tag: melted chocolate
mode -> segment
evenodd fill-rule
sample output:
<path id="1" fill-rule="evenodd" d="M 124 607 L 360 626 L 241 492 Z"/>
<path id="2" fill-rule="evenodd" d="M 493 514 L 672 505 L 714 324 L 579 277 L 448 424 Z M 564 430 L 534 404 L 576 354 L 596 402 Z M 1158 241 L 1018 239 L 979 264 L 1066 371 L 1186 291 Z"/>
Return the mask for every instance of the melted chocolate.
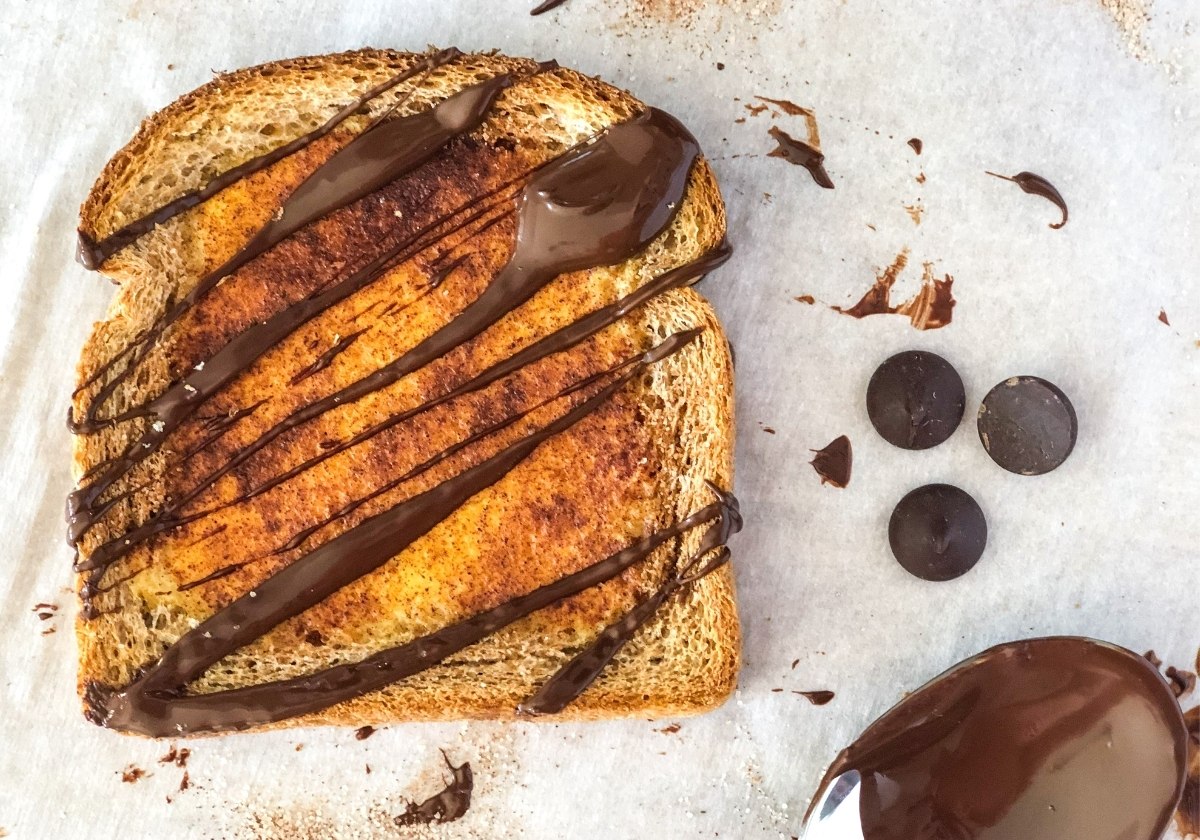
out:
<path id="1" fill-rule="evenodd" d="M 85 692 L 89 718 L 100 724 L 149 735 L 235 730 L 314 712 L 418 673 L 524 616 L 612 578 L 692 528 L 712 521 L 701 547 L 646 603 L 638 606 L 623 632 L 626 639 L 669 597 L 727 561 L 727 550 L 699 566 L 740 523 L 734 499 L 722 493 L 718 502 L 578 572 L 409 643 L 311 675 L 203 695 L 188 695 L 185 687 L 216 662 L 390 560 L 456 510 L 467 499 L 504 477 L 545 441 L 576 424 L 655 363 L 693 341 L 699 329 L 675 334 L 641 356 L 578 383 L 555 398 L 601 383 L 593 393 L 553 421 L 521 437 L 471 468 L 362 522 L 302 556 L 182 636 L 123 689 L 92 683 Z M 509 262 L 488 287 L 453 320 L 391 364 L 327 398 L 300 409 L 144 525 L 95 549 L 77 568 L 90 574 L 82 592 L 86 602 L 110 564 L 140 541 L 213 511 L 180 515 L 181 506 L 274 437 L 332 408 L 383 388 L 482 332 L 560 274 L 620 262 L 641 251 L 671 222 L 683 198 L 698 148 L 693 138 L 670 116 L 652 109 L 539 168 L 517 198 L 517 242 Z M 72 535 L 76 539 L 115 502 L 99 502 L 104 492 L 153 450 L 200 404 L 297 327 L 372 281 L 428 230 L 389 250 L 330 288 L 248 328 L 176 385 L 148 404 L 99 420 L 93 412 L 133 370 L 171 322 L 227 275 L 322 215 L 367 195 L 426 161 L 449 140 L 477 126 L 509 78 L 501 77 L 480 83 L 415 116 L 375 123 L 335 154 L 294 191 L 278 214 L 221 268 L 201 280 L 195 291 L 170 309 L 144 336 L 125 372 L 102 387 L 75 431 L 89 431 L 144 415 L 154 419 L 148 431 L 72 496 Z M 405 416 L 489 383 L 535 360 L 576 345 L 663 291 L 690 283 L 729 257 L 724 244 L 699 260 L 656 278 L 626 297 L 541 340 Z M 585 675 L 572 670 L 572 691 L 581 692 L 609 659 L 585 652 Z M 474 435 L 428 460 L 421 470 L 528 414 L 524 413 Z M 319 371 L 349 344 L 341 340 L 302 375 Z M 196 586 L 235 571 L 245 563 L 230 565 L 186 587 Z M 462 261 L 449 264 L 430 283 L 431 290 Z M 216 417 L 215 437 L 237 420 Z M 560 679 L 551 681 L 556 696 L 563 697 Z M 460 228 L 485 216 L 486 209 L 460 224 Z"/>
<path id="2" fill-rule="evenodd" d="M 558 713 L 586 690 L 637 631 L 652 618 L 666 601 L 696 581 L 725 564 L 731 555 L 724 546 L 729 536 L 741 529 L 742 522 L 736 499 L 709 483 L 724 507 L 721 515 L 704 533 L 697 549 L 687 561 L 673 569 L 663 584 L 620 619 L 603 630 L 592 644 L 585 648 L 551 677 L 531 698 L 518 706 L 517 712 L 526 716 Z M 701 566 L 701 560 L 715 550 L 718 554 Z"/>
<path id="3" fill-rule="evenodd" d="M 369 692 L 419 672 L 526 615 L 611 578 L 638 562 L 662 543 L 724 513 L 724 500 L 587 568 L 492 609 L 404 645 L 375 654 L 360 662 L 336 666 L 312 675 L 203 695 L 183 695 L 183 687 L 220 659 L 387 562 L 455 511 L 464 501 L 504 477 L 542 443 L 590 414 L 649 366 L 682 348 L 695 337 L 696 331 L 674 335 L 646 353 L 637 365 L 560 417 L 441 484 L 368 519 L 298 559 L 185 634 L 124 690 L 116 691 L 95 684 L 89 687 L 86 700 L 90 719 L 105 726 L 158 737 L 179 733 L 241 729 L 310 713 Z"/>
<path id="4" fill-rule="evenodd" d="M 484 331 L 561 273 L 619 262 L 641 251 L 671 222 L 684 196 L 691 167 L 699 151 L 694 139 L 672 116 L 652 109 L 626 123 L 611 127 L 591 142 L 573 149 L 545 166 L 527 183 L 518 200 L 518 239 L 510 261 L 483 293 L 450 322 L 382 369 L 290 414 L 147 523 L 96 549 L 76 570 L 94 572 L 97 581 L 106 567 L 147 539 L 212 511 L 179 517 L 176 510 L 287 431 L 392 384 Z M 303 301 L 235 337 L 200 369 L 150 404 L 159 421 L 87 486 L 73 492 L 69 500 L 70 534 L 76 539 L 110 506 L 96 507 L 100 494 L 157 447 L 192 412 L 199 401 L 217 391 L 289 332 L 371 281 L 395 256 L 389 252 L 322 294 Z M 336 445 L 313 463 L 341 451 Z M 669 272 L 671 283 L 690 274 Z M 531 360 L 527 354 L 517 354 L 524 364 Z M 556 353 L 553 342 L 541 348 Z M 636 291 L 630 298 L 644 300 Z"/>
<path id="5" fill-rule="evenodd" d="M 1068 209 L 1064 199 L 1054 185 L 1043 177 L 1030 172 L 1021 172 L 1013 176 L 1007 176 L 989 171 L 985 172 L 991 176 L 1016 183 L 1024 192 L 1044 198 L 1058 207 L 1062 214 L 1062 220 L 1057 223 L 1050 223 L 1049 227 L 1053 229 L 1060 229 L 1068 222 Z"/>
<path id="6" fill-rule="evenodd" d="M 1021 475 L 1032 476 L 1047 473 L 1061 465 L 1073 451 L 1078 432 L 1078 420 L 1071 402 L 1061 390 L 1048 381 L 1032 376 L 1011 377 L 997 385 L 985 396 L 978 413 L 978 433 L 984 448 L 995 462 L 1005 469 Z"/>
<path id="7" fill-rule="evenodd" d="M 339 337 L 332 346 L 318 356 L 313 363 L 295 375 L 288 384 L 296 385 L 313 375 L 328 367 L 339 354 L 350 347 L 367 329 L 362 329 L 344 336 Z"/>
<path id="8" fill-rule="evenodd" d="M 855 770 L 861 777 L 859 810 L 864 840 L 1153 840 L 1159 839 L 1180 796 L 1187 738 L 1179 708 L 1157 672 L 1139 656 L 1115 646 L 1078 638 L 1046 638 L 1002 644 L 958 665 L 913 693 L 864 731 L 831 765 L 809 810 L 818 813 L 841 776 Z"/>
<path id="9" fill-rule="evenodd" d="M 777 142 L 777 148 L 771 151 L 767 156 L 781 158 L 795 165 L 806 168 L 816 184 L 826 189 L 834 189 L 834 185 L 824 167 L 825 156 L 819 149 L 790 135 L 773 125 L 768 132 Z"/>
<path id="10" fill-rule="evenodd" d="M 410 802 L 404 813 L 395 817 L 394 822 L 398 826 L 452 822 L 460 818 L 469 810 L 473 788 L 473 774 L 469 763 L 465 762 L 459 766 L 454 766 L 443 751 L 443 757 L 451 772 L 451 781 L 438 793 L 420 803 Z"/>
<path id="11" fill-rule="evenodd" d="M 1200 834 L 1200 705 L 1189 710 L 1184 716 L 1185 723 L 1188 733 L 1188 767 L 1184 785 L 1175 816 L 1176 825 L 1181 835 L 1190 836 Z"/>
<path id="12" fill-rule="evenodd" d="M 821 478 L 822 484 L 829 484 L 838 488 L 845 488 L 850 481 L 852 466 L 852 447 L 848 436 L 841 435 L 821 450 L 809 450 L 816 454 L 810 463 Z"/>
<path id="13" fill-rule="evenodd" d="M 972 569 L 980 558 L 986 545 L 987 527 L 983 512 L 971 496 L 957 487 L 943 484 L 932 484 L 913 490 L 898 503 L 889 521 L 889 543 L 895 558 L 908 572 L 923 580 L 939 582 L 959 577 Z"/>
<path id="14" fill-rule="evenodd" d="M 781 99 L 777 99 L 761 96 L 754 97 L 761 101 L 775 106 L 779 108 L 786 114 L 790 116 L 810 116 L 813 112 L 809 109 L 799 105 L 789 100 Z"/>
<path id="15" fill-rule="evenodd" d="M 946 441 L 959 425 L 965 409 L 965 390 L 961 379 L 951 364 L 939 355 L 922 351 L 905 351 L 890 357 L 873 374 L 867 388 L 866 406 L 869 419 L 881 437 L 898 447 L 913 450 L 927 449 Z"/>
<path id="16" fill-rule="evenodd" d="M 920 330 L 938 329 L 951 323 L 955 302 L 952 291 L 954 278 L 948 274 L 939 280 L 933 275 L 933 263 L 924 263 L 921 288 L 912 299 L 896 305 L 891 304 L 891 291 L 900 273 L 907 265 L 908 253 L 906 248 L 895 259 L 875 280 L 870 289 L 852 307 L 831 306 L 833 310 L 858 319 L 874 315 L 889 314 L 900 314 L 908 317 L 913 326 Z"/>
<path id="17" fill-rule="evenodd" d="M 457 48 L 448 48 L 422 59 L 409 68 L 370 89 L 340 110 L 320 127 L 260 156 L 254 158 L 223 173 L 201 188 L 190 191 L 98 241 L 80 230 L 78 234 L 77 260 L 87 269 L 96 270 L 108 258 L 157 226 L 198 205 L 227 187 L 250 175 L 266 168 L 326 136 L 373 99 L 422 73 L 448 63 L 463 55 Z"/>

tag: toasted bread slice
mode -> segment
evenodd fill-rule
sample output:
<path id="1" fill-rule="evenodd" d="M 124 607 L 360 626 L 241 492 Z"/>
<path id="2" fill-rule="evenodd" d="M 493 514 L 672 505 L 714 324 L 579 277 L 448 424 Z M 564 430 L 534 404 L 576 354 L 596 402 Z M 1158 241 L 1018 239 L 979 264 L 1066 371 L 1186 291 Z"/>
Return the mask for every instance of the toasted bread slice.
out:
<path id="1" fill-rule="evenodd" d="M 689 174 L 686 196 L 670 224 L 643 253 L 621 264 L 562 275 L 476 338 L 384 389 L 323 414 L 275 440 L 183 505 L 183 522 L 137 545 L 109 568 L 94 599 L 99 614 L 77 621 L 80 691 L 97 684 L 119 689 L 189 629 L 295 560 L 299 554 L 486 458 L 522 433 L 566 412 L 590 392 L 565 393 L 573 384 L 635 356 L 673 332 L 702 326 L 700 338 L 654 366 L 378 569 L 217 663 L 188 689 L 205 693 L 310 673 L 403 643 L 556 580 L 711 502 L 706 480 L 728 488 L 732 480 L 732 365 L 726 339 L 706 300 L 689 288 L 666 291 L 577 346 L 532 363 L 484 389 L 449 400 L 300 472 L 262 495 L 239 502 L 246 493 L 386 417 L 415 406 L 670 269 L 700 258 L 724 239 L 724 208 L 712 171 L 701 157 Z M 238 250 L 306 176 L 381 113 L 414 114 L 477 81 L 505 72 L 515 74 L 480 126 L 407 176 L 316 222 L 233 274 L 174 323 L 106 402 L 102 415 L 143 404 L 203 362 L 243 329 L 326 287 L 377 242 L 410 232 L 461 207 L 479 208 L 483 216 L 411 255 L 368 286 L 296 329 L 205 403 L 156 451 L 122 476 L 109 495 L 125 494 L 77 542 L 81 561 L 173 504 L 289 413 L 371 373 L 443 325 L 483 290 L 513 251 L 512 183 L 608 126 L 627 120 L 645 107 L 626 92 L 575 72 L 495 55 L 466 55 L 381 95 L 324 137 L 151 230 L 104 262 L 100 270 L 120 286 L 105 320 L 97 323 L 81 354 L 74 408 L 77 417 L 129 357 L 105 367 L 206 274 Z M 418 61 L 416 53 L 370 50 L 276 62 L 221 76 L 152 116 L 106 167 L 81 210 L 81 231 L 96 240 L 239 164 L 315 128 L 360 93 Z M 406 720 L 512 717 L 519 702 L 661 581 L 668 563 L 700 540 L 690 532 L 615 579 L 535 613 L 418 675 L 288 723 L 364 724 Z M 736 684 L 739 632 L 731 572 L 724 566 L 668 602 L 560 718 L 678 715 L 719 705 Z M 151 419 L 136 418 L 74 438 L 74 471 L 79 480 L 136 441 Z M 435 454 L 523 414 L 387 493 L 370 495 Z M 298 549 L 280 550 L 296 535 L 326 521 Z M 453 269 L 434 290 L 429 279 L 449 265 Z"/>

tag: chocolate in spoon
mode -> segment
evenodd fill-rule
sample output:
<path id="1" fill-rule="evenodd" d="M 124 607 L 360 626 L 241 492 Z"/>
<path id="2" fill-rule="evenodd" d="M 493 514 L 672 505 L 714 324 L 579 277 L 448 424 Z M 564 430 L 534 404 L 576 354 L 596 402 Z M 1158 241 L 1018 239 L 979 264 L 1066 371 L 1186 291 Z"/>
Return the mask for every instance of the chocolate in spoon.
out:
<path id="1" fill-rule="evenodd" d="M 803 840 L 1102 840 L 1160 840 L 1180 796 L 1184 779 L 1187 735 L 1180 709 L 1164 679 L 1143 657 L 1111 644 L 1083 638 L 1055 637 L 1013 642 L 997 646 L 959 664 L 905 698 L 871 726 L 837 757 L 825 776 L 806 817 Z"/>

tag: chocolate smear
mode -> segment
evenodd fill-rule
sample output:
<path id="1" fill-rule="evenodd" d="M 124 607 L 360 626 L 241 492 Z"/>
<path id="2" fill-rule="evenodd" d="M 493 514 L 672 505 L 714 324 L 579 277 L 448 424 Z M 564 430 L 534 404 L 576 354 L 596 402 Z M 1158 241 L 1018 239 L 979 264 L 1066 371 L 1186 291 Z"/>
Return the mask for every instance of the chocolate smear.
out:
<path id="1" fill-rule="evenodd" d="M 1182 793 L 1175 814 L 1176 827 L 1183 836 L 1188 837 L 1200 834 L 1200 705 L 1191 709 L 1183 715 L 1188 735 L 1188 749 L 1187 770 Z"/>
<path id="2" fill-rule="evenodd" d="M 1084 638 L 1057 637 L 1017 641 L 994 647 L 955 666 L 907 697 L 868 728 L 834 760 L 809 808 L 809 815 L 826 815 L 844 800 L 846 810 L 857 809 L 863 840 L 1158 840 L 1170 821 L 1183 786 L 1188 734 L 1176 702 L 1153 667 L 1136 654 L 1113 645 Z M 856 797 L 843 796 L 857 785 Z"/>
<path id="3" fill-rule="evenodd" d="M 179 768 L 183 768 L 187 766 L 187 762 L 190 756 L 191 750 L 187 748 L 178 748 L 172 744 L 169 751 L 158 759 L 158 763 L 163 764 L 173 764 Z"/>
<path id="4" fill-rule="evenodd" d="M 450 822 L 461 818 L 469 809 L 473 787 L 473 774 L 469 763 L 465 762 L 459 766 L 454 766 L 443 751 L 442 755 L 452 774 L 451 781 L 438 793 L 420 803 L 410 802 L 404 813 L 395 817 L 394 821 L 397 826 L 408 826 L 413 825 Z"/>
<path id="5" fill-rule="evenodd" d="M 776 126 L 772 126 L 767 133 L 778 142 L 777 148 L 769 152 L 768 156 L 783 159 L 795 165 L 802 166 L 808 171 L 815 183 L 826 189 L 834 189 L 834 185 L 824 167 L 825 156 L 818 148 L 794 137 Z"/>
<path id="6" fill-rule="evenodd" d="M 932 262 L 924 262 L 921 288 L 913 298 L 898 305 L 891 304 L 890 293 L 901 271 L 907 266 L 909 250 L 903 249 L 896 257 L 894 261 L 877 276 L 874 283 L 856 304 L 848 308 L 832 306 L 833 310 L 859 319 L 873 315 L 888 314 L 899 314 L 908 317 L 913 327 L 921 331 L 942 328 L 951 322 L 955 303 L 952 290 L 954 279 L 949 273 L 939 279 L 934 275 Z"/>
<path id="7" fill-rule="evenodd" d="M 1044 198 L 1057 206 L 1063 215 L 1059 223 L 1050 223 L 1049 227 L 1053 229 L 1060 229 L 1068 222 L 1068 209 L 1064 199 L 1054 185 L 1044 178 L 1033 173 L 1024 171 L 1012 176 L 1007 176 L 984 170 L 988 175 L 1015 183 L 1026 193 Z"/>
<path id="8" fill-rule="evenodd" d="M 755 98 L 761 101 L 778 107 L 786 114 L 790 116 L 808 116 L 814 114 L 811 110 L 788 100 L 782 99 L 777 99 L 761 96 L 755 96 Z"/>
<path id="9" fill-rule="evenodd" d="M 679 723 L 673 723 L 656 730 L 656 731 L 665 734 L 674 734 L 680 732 L 681 726 Z"/>
<path id="10" fill-rule="evenodd" d="M 793 299 L 798 302 L 809 305 L 815 304 L 815 298 L 810 294 L 806 294 L 802 295 L 796 296 Z"/>
<path id="11" fill-rule="evenodd" d="M 137 782 L 148 775 L 143 769 L 131 764 L 126 767 L 121 773 L 121 778 L 122 782 L 131 784 Z"/>
<path id="12" fill-rule="evenodd" d="M 914 137 L 907 140 L 907 145 L 910 146 L 917 155 L 921 155 L 923 148 L 923 142 L 920 138 Z"/>
<path id="13" fill-rule="evenodd" d="M 810 463 L 821 478 L 822 484 L 829 484 L 837 488 L 845 488 L 850 481 L 852 465 L 852 447 L 848 436 L 842 435 L 837 438 L 820 450 L 809 450 L 816 454 Z"/>
<path id="14" fill-rule="evenodd" d="M 835 698 L 835 692 L 827 690 L 812 690 L 810 691 L 793 691 L 793 693 L 804 697 L 813 705 L 818 706 L 826 705 Z"/>
<path id="15" fill-rule="evenodd" d="M 377 731 L 375 727 L 369 725 L 365 725 L 355 730 L 355 736 L 356 740 L 365 740 L 373 735 Z"/>

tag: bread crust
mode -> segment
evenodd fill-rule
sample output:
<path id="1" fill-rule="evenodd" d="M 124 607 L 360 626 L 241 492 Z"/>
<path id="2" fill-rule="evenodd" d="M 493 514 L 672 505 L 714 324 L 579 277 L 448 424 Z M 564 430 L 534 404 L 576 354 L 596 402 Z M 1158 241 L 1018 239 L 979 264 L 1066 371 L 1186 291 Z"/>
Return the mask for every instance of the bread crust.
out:
<path id="1" fill-rule="evenodd" d="M 390 441 L 395 452 L 415 458 L 446 429 L 533 405 L 579 373 L 641 351 L 655 337 L 699 325 L 705 333 L 592 418 L 542 447 L 531 458 L 385 566 L 212 669 L 194 689 L 206 692 L 309 671 L 358 657 L 519 593 L 602 556 L 653 524 L 664 525 L 712 501 L 704 480 L 731 487 L 733 438 L 732 363 L 722 328 L 707 302 L 692 289 L 666 292 L 590 341 L 473 400 L 456 400 Z M 222 75 L 153 115 L 104 169 L 81 209 L 80 230 L 98 238 L 232 166 L 309 130 L 359 92 L 419 60 L 420 54 L 371 49 L 270 63 Z M 665 568 L 665 550 L 619 579 L 532 617 L 417 677 L 279 726 L 512 717 L 517 703 L 600 628 L 634 604 Z M 206 271 L 230 255 L 310 170 L 364 126 L 369 114 L 147 234 L 100 267 L 120 287 L 105 320 L 96 324 L 79 360 L 78 381 L 82 385 Z M 454 164 L 467 175 L 429 166 L 429 194 L 469 195 L 476 183 L 502 179 L 643 108 L 630 94 L 567 69 L 535 75 L 532 60 L 471 54 L 420 81 L 397 110 L 413 112 L 479 79 L 507 71 L 526 77 L 503 96 L 469 148 L 457 149 Z M 584 694 L 551 720 L 692 714 L 714 708 L 730 694 L 738 676 L 740 641 L 732 572 L 725 566 L 670 602 Z M 723 240 L 724 206 L 711 168 L 701 159 L 693 169 L 686 198 L 673 224 L 641 255 L 618 266 L 564 275 L 459 354 L 406 378 L 395 391 L 336 413 L 327 425 L 265 453 L 260 469 L 275 470 L 320 435 L 361 428 L 375 413 L 417 401 L 442 377 L 453 378 L 638 286 L 661 271 L 697 258 Z M 168 591 L 225 563 L 231 543 L 189 527 L 130 556 L 142 571 L 107 595 L 109 612 L 77 623 L 80 691 L 93 682 L 120 685 L 180 634 L 270 573 L 267 567 L 248 568 L 197 589 Z M 152 397 L 236 330 L 237 321 L 281 305 L 269 296 L 315 262 L 314 253 L 379 218 L 339 213 L 318 223 L 315 249 L 252 262 L 174 331 L 113 400 L 117 409 Z M 513 230 L 503 222 L 460 243 L 477 254 L 441 304 L 414 305 L 414 315 L 393 328 L 377 322 L 310 385 L 326 390 L 380 365 L 479 290 L 507 255 Z M 332 459 L 322 482 L 273 499 L 274 508 L 206 518 L 237 532 L 242 547 L 309 522 L 321 506 L 304 507 L 315 486 L 340 504 L 342 487 L 379 481 L 399 468 L 374 449 L 355 461 Z M 221 409 L 264 392 L 285 411 L 289 399 L 304 400 L 284 385 L 313 343 L 345 323 L 346 311 L 331 310 L 276 348 L 214 399 Z M 194 477 L 195 464 L 172 472 L 173 450 L 153 455 L 124 485 L 147 484 L 83 539 L 81 556 L 143 521 Z M 73 463 L 76 479 L 140 434 L 141 421 L 74 438 Z M 429 267 L 419 255 L 379 281 L 376 304 L 409 296 Z M 497 543 L 490 527 L 497 516 L 502 529 L 554 534 L 535 549 Z M 195 460 L 216 465 L 255 432 L 252 421 L 241 438 L 236 430 Z M 216 500 L 258 475 L 251 470 L 212 490 Z M 584 491 L 568 486 L 584 462 L 594 483 Z M 208 162 L 218 123 L 232 135 Z M 559 501 L 544 511 L 538 487 Z M 75 397 L 78 412 L 98 385 Z M 695 533 L 672 551 L 695 544 Z"/>

